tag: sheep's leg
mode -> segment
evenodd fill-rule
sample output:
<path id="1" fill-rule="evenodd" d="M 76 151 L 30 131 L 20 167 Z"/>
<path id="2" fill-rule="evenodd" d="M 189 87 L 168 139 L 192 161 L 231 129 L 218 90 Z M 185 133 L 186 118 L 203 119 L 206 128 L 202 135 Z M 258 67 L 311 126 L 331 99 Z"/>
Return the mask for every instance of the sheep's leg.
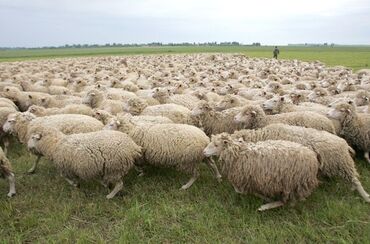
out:
<path id="1" fill-rule="evenodd" d="M 207 160 L 206 158 L 206 161 L 208 165 L 211 169 L 215 175 L 218 182 L 221 182 L 222 181 L 222 177 L 217 167 L 217 166 L 212 158 L 208 158 Z"/>
<path id="2" fill-rule="evenodd" d="M 5 156 L 7 156 L 8 148 L 10 143 L 8 138 L 6 136 L 3 140 L 4 148 L 4 152 Z"/>
<path id="3" fill-rule="evenodd" d="M 368 163 L 370 163 L 369 152 L 366 152 L 365 151 L 364 156 Z"/>
<path id="4" fill-rule="evenodd" d="M 123 183 L 124 182 L 120 181 L 117 183 L 116 184 L 114 188 L 106 197 L 108 199 L 112 199 L 117 193 L 123 189 Z"/>
<path id="5" fill-rule="evenodd" d="M 16 194 L 15 183 L 15 177 L 13 173 L 12 174 L 11 172 L 7 178 L 9 182 L 9 193 L 6 195 L 9 197 L 11 197 L 15 195 Z"/>
<path id="6" fill-rule="evenodd" d="M 73 180 L 63 175 L 61 175 L 71 186 L 78 187 L 79 186 L 78 182 L 76 182 Z"/>
<path id="7" fill-rule="evenodd" d="M 35 173 L 36 169 L 41 158 L 41 155 L 38 155 L 36 160 L 33 165 L 28 171 L 29 174 L 31 174 Z"/>
<path id="8" fill-rule="evenodd" d="M 243 192 L 239 190 L 236 186 L 232 184 L 234 189 L 236 193 L 240 194 L 244 193 Z"/>
<path id="9" fill-rule="evenodd" d="M 283 206 L 285 204 L 281 201 L 274 201 L 276 202 L 271 202 L 260 206 L 258 209 L 258 211 L 263 211 L 279 207 Z"/>
<path id="10" fill-rule="evenodd" d="M 134 167 L 137 172 L 139 173 L 138 176 L 140 177 L 144 176 L 144 171 L 142 167 L 135 165 L 135 167 Z"/>
<path id="11" fill-rule="evenodd" d="M 370 196 L 364 189 L 361 183 L 357 178 L 356 180 L 354 180 L 352 187 L 352 189 L 356 189 L 361 196 L 366 202 L 370 203 Z"/>
<path id="12" fill-rule="evenodd" d="M 267 202 L 271 202 L 272 200 L 270 198 L 266 197 L 263 195 L 258 193 L 254 193 L 255 196 L 262 199 Z"/>
<path id="13" fill-rule="evenodd" d="M 196 168 L 193 173 L 193 175 L 187 183 L 181 187 L 181 190 L 185 190 L 191 187 L 194 182 L 196 181 L 199 176 L 198 170 Z"/>

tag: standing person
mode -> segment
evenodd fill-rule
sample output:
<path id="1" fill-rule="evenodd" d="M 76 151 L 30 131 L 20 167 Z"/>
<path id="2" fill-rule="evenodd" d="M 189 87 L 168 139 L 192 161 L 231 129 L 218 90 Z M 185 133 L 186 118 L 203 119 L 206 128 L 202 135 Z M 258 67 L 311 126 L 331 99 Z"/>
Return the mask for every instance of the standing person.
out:
<path id="1" fill-rule="evenodd" d="M 273 51 L 273 58 L 277 59 L 278 57 L 278 55 L 280 52 L 277 46 L 276 45 Z"/>

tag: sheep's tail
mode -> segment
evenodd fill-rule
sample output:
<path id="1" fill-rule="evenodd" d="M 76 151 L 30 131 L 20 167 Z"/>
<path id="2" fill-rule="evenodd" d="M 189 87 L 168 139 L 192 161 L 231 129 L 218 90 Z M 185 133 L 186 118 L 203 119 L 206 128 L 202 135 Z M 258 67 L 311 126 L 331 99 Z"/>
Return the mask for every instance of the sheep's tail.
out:
<path id="1" fill-rule="evenodd" d="M 352 158 L 355 158 L 356 154 L 356 152 L 352 147 L 348 146 L 348 150 Z"/>

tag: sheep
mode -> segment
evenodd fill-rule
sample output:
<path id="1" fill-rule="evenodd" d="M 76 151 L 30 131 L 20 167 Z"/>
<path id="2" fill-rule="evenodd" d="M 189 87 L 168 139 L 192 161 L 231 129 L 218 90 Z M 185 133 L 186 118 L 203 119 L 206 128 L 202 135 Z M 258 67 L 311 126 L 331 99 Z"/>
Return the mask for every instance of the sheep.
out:
<path id="1" fill-rule="evenodd" d="M 236 107 L 240 107 L 249 103 L 249 101 L 237 95 L 233 95 L 229 94 L 223 97 L 223 99 L 216 104 L 215 108 L 217 111 L 221 111 L 227 109 Z"/>
<path id="2" fill-rule="evenodd" d="M 336 105 L 332 110 L 328 112 L 328 117 L 336 119 L 340 122 L 341 126 L 341 130 L 340 135 L 352 146 L 356 147 L 364 152 L 364 156 L 368 163 L 370 163 L 369 153 L 370 149 L 370 114 L 365 114 L 357 113 L 354 104 L 343 102 Z"/>
<path id="3" fill-rule="evenodd" d="M 89 107 L 85 105 L 81 104 L 71 104 L 61 108 L 45 108 L 40 106 L 34 105 L 30 106 L 27 111 L 39 117 L 51 115 L 60 114 L 80 114 L 90 116 L 94 115 L 93 114 L 93 110 Z"/>
<path id="4" fill-rule="evenodd" d="M 34 92 L 23 92 L 18 89 L 18 88 L 14 87 L 10 87 L 6 86 L 8 87 L 4 87 L 3 96 L 11 100 L 16 104 L 20 111 L 24 112 L 25 111 L 33 104 L 37 104 L 38 100 L 42 97 L 49 97 L 50 95 L 44 93 Z"/>
<path id="5" fill-rule="evenodd" d="M 358 91 L 357 95 L 356 93 L 355 102 L 356 106 L 364 106 L 369 104 L 370 96 L 369 92 L 368 92 L 364 90 L 360 90 L 362 91 Z"/>
<path id="6" fill-rule="evenodd" d="M 35 126 L 30 130 L 31 136 L 27 145 L 30 150 L 47 157 L 50 160 L 52 160 L 58 170 L 66 179 L 71 185 L 78 186 L 74 178 L 78 178 L 83 180 L 100 179 L 106 184 L 114 184 L 114 189 L 105 197 L 109 199 L 113 198 L 123 187 L 122 179 L 134 165 L 135 161 L 141 157 L 141 148 L 133 142 L 133 140 L 126 134 L 115 131 L 99 131 L 87 133 L 69 135 L 65 135 L 53 127 L 43 126 Z"/>
<path id="7" fill-rule="evenodd" d="M 240 108 L 233 108 L 224 110 L 220 112 L 215 111 L 209 103 L 205 101 L 202 101 L 198 103 L 197 107 L 192 110 L 192 116 L 198 118 L 201 125 L 206 134 L 209 136 L 213 134 L 217 134 L 223 132 L 227 132 L 231 133 L 235 131 L 243 128 L 243 124 L 234 123 L 233 117 L 240 112 Z"/>
<path id="8" fill-rule="evenodd" d="M 148 104 L 144 99 L 140 98 L 131 98 L 127 101 L 127 105 L 124 107 L 126 111 L 133 115 L 139 115 L 148 105 Z"/>
<path id="9" fill-rule="evenodd" d="M 196 123 L 192 117 L 191 116 L 191 111 L 185 107 L 180 105 L 172 104 L 161 104 L 159 105 L 149 106 L 144 109 L 140 115 L 155 116 L 161 116 L 166 117 L 170 119 L 175 123 L 179 123 L 186 124 L 194 125 Z"/>
<path id="10" fill-rule="evenodd" d="M 168 88 L 164 88 L 162 89 L 156 88 L 153 92 L 153 98 L 157 99 L 161 104 L 170 103 L 181 105 L 189 109 L 191 109 L 195 107 L 200 100 L 196 97 L 189 94 L 177 94 L 170 96 L 169 93 Z"/>
<path id="11" fill-rule="evenodd" d="M 361 183 L 358 178 L 359 176 L 352 157 L 355 153 L 345 140 L 333 134 L 323 131 L 318 131 L 314 129 L 282 124 L 271 124 L 261 129 L 255 130 L 242 130 L 235 132 L 232 136 L 232 138 L 237 139 L 241 138 L 247 142 L 253 142 L 269 140 L 285 140 L 295 142 L 303 145 L 314 151 L 318 156 L 320 175 L 331 177 L 339 176 L 352 185 L 356 189 L 366 202 L 370 202 L 369 194 L 364 190 Z"/>
<path id="12" fill-rule="evenodd" d="M 83 104 L 85 104 L 91 107 L 92 108 L 96 108 L 100 109 L 105 110 L 115 115 L 116 114 L 122 112 L 123 112 L 123 103 L 119 101 L 106 99 L 105 100 L 103 92 L 100 91 L 95 89 L 91 89 L 85 96 L 83 100 Z"/>
<path id="13" fill-rule="evenodd" d="M 57 95 L 55 96 L 43 96 L 39 98 L 38 99 L 36 103 L 32 103 L 35 105 L 38 105 L 47 108 L 62 108 L 69 105 L 74 104 L 81 104 L 82 102 L 81 98 L 80 97 L 65 95 Z"/>
<path id="14" fill-rule="evenodd" d="M 4 152 L 0 147 L 0 178 L 5 178 L 8 180 L 9 184 L 9 191 L 7 195 L 8 197 L 12 197 L 16 194 L 15 181 L 15 176 L 13 172 L 12 171 L 11 165 Z"/>
<path id="15" fill-rule="evenodd" d="M 23 113 L 17 113 L 9 114 L 7 120 L 3 126 L 3 131 L 6 133 L 12 134 L 16 136 L 20 143 L 25 144 L 29 139 L 30 134 L 29 130 L 34 126 L 39 125 L 52 126 L 60 130 L 66 134 L 80 133 L 84 133 L 101 130 L 104 126 L 101 122 L 89 116 L 72 114 L 66 114 L 54 115 L 36 118 L 33 114 L 27 112 Z M 40 157 L 38 157 L 32 167 L 28 171 L 28 173 L 34 173 L 38 164 Z"/>
<path id="16" fill-rule="evenodd" d="M 282 123 L 310 128 L 327 131 L 331 133 L 335 134 L 335 129 L 332 122 L 326 117 L 317 113 L 306 111 L 298 112 L 294 112 L 272 115 L 266 115 L 262 108 L 258 106 L 254 105 L 246 105 L 234 118 L 234 122 L 242 124 L 245 129 L 255 129 L 264 127 L 269 124 L 278 123 Z"/>
<path id="17" fill-rule="evenodd" d="M 258 210 L 262 211 L 282 206 L 291 201 L 302 200 L 309 196 L 319 183 L 317 178 L 318 166 L 316 155 L 313 151 L 297 143 L 279 140 L 272 140 L 262 141 L 255 143 L 244 143 L 233 141 L 230 135 L 226 133 L 212 136 L 211 141 L 204 150 L 204 154 L 208 157 L 213 156 L 218 156 L 221 167 L 222 175 L 230 181 L 237 193 L 251 193 L 266 199 L 278 198 L 278 201 L 272 201 L 259 207 Z"/>
<path id="18" fill-rule="evenodd" d="M 142 147 L 143 153 L 143 163 L 159 166 L 172 167 L 187 174 L 192 174 L 191 178 L 186 184 L 181 187 L 182 191 L 188 189 L 196 180 L 199 176 L 198 166 L 204 159 L 203 150 L 209 142 L 209 139 L 202 130 L 194 126 L 183 124 L 135 124 L 129 116 L 117 116 L 117 120 L 107 125 L 105 129 L 118 130 L 129 135 L 138 145 Z M 221 177 L 215 164 L 210 160 L 205 160 L 214 172 L 217 178 L 220 179 Z"/>

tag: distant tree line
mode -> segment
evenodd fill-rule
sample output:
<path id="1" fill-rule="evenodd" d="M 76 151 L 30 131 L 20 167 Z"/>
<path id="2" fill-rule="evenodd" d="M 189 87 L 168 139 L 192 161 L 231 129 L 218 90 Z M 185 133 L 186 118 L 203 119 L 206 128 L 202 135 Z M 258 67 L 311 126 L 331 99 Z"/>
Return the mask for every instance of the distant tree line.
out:
<path id="1" fill-rule="evenodd" d="M 34 48 L 16 47 L 12 48 L 6 47 L 0 47 L 0 50 L 13 49 L 44 49 L 42 48 L 49 49 L 72 48 L 88 48 L 111 47 L 144 47 L 167 46 L 261 46 L 261 42 L 257 42 L 250 44 L 243 44 L 239 42 L 235 41 L 231 41 L 233 42 L 203 42 L 201 43 L 197 42 L 192 42 L 170 43 L 155 42 L 147 43 L 124 43 L 126 44 L 121 43 L 117 43 L 95 44 L 67 44 L 60 46 L 46 46 Z"/>

